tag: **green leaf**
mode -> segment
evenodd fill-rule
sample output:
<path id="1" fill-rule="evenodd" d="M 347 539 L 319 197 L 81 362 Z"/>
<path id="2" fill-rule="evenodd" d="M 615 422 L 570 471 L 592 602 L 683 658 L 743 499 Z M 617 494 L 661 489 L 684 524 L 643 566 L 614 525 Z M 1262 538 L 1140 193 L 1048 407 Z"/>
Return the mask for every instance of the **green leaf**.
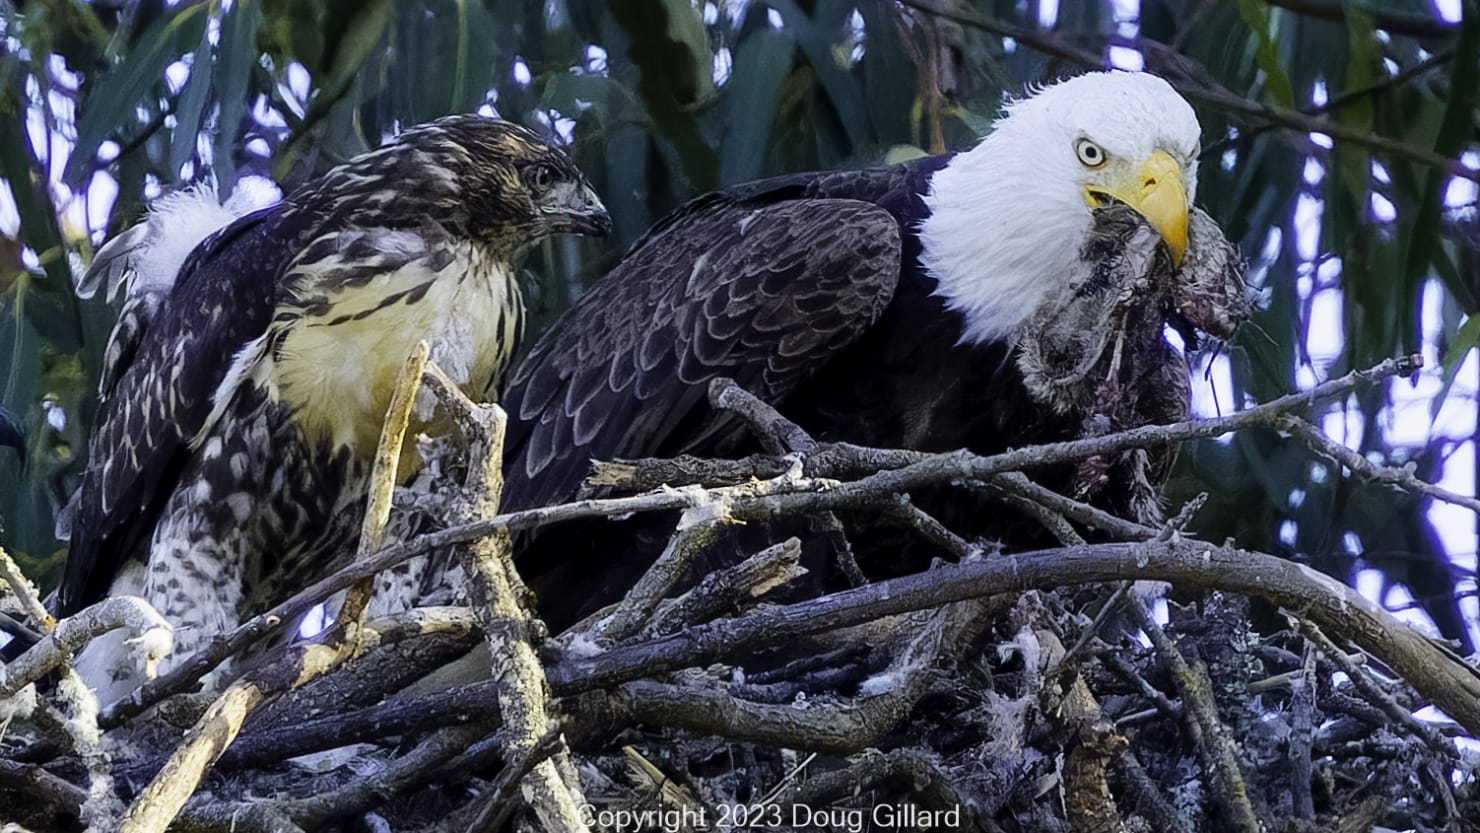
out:
<path id="1" fill-rule="evenodd" d="M 215 176 L 222 197 L 228 196 L 234 184 L 235 174 L 234 156 L 241 122 L 246 112 L 250 76 L 259 56 L 255 41 L 261 18 L 260 4 L 254 0 L 237 0 L 221 20 L 220 46 L 214 68 L 214 87 L 218 104 L 217 126 L 212 157 Z"/>
<path id="2" fill-rule="evenodd" d="M 733 80 L 726 88 L 727 135 L 721 153 L 721 184 L 728 184 L 746 181 L 761 176 L 782 83 L 790 70 L 795 41 L 788 33 L 768 28 L 755 29 L 739 46 L 735 56 Z"/>
<path id="3" fill-rule="evenodd" d="M 639 92 L 647 106 L 648 115 L 659 134 L 670 143 L 682 165 L 683 170 L 696 190 L 710 190 L 717 184 L 719 167 L 717 155 L 701 133 L 694 114 L 698 106 L 708 102 L 713 96 L 712 63 L 707 36 L 698 13 L 687 0 L 662 0 L 658 2 L 619 2 L 610 6 L 611 14 L 630 41 L 627 55 L 640 71 Z"/>
<path id="4" fill-rule="evenodd" d="M 23 242 L 37 254 L 49 279 L 56 285 L 70 289 L 72 285 L 70 271 L 63 253 L 56 213 L 47 189 L 36 187 L 32 174 L 38 167 L 22 121 L 13 117 L 0 117 L 0 173 L 5 179 L 20 218 L 20 236 Z M 11 276 L 0 276 L 3 282 Z"/>
<path id="5" fill-rule="evenodd" d="M 1436 418 L 1439 410 L 1445 401 L 1457 377 L 1457 372 L 1470 351 L 1480 346 L 1480 314 L 1471 314 L 1452 336 L 1449 346 L 1440 362 L 1443 372 L 1443 383 L 1441 389 L 1431 402 L 1431 419 Z"/>
<path id="6" fill-rule="evenodd" d="M 1278 53 L 1272 31 L 1272 20 L 1268 5 L 1262 0 L 1239 0 L 1240 17 L 1257 39 L 1255 61 L 1265 76 L 1268 93 L 1278 105 L 1289 108 L 1294 106 L 1293 85 L 1280 63 Z"/>
<path id="7" fill-rule="evenodd" d="M 796 38 L 847 135 L 855 149 L 872 141 L 865 106 L 859 86 L 834 53 L 834 46 L 856 4 L 844 0 L 828 0 L 817 5 L 813 18 L 808 18 L 793 0 L 777 0 L 769 4 L 782 14 L 786 32 Z M 735 78 L 745 79 L 749 76 L 740 74 L 737 62 Z"/>
<path id="8" fill-rule="evenodd" d="M 1464 0 L 1463 20 L 1451 67 L 1449 96 L 1433 149 L 1438 155 L 1455 158 L 1472 135 L 1480 73 L 1480 1 Z M 1416 303 L 1439 239 L 1443 192 L 1449 173 L 1441 170 L 1429 170 L 1405 260 L 1405 308 L 1412 309 Z M 1466 281 L 1451 280 L 1441 273 L 1447 289 L 1467 313 L 1480 313 L 1480 299 Z M 1418 338 L 1410 321 L 1404 343 L 1415 344 Z"/>
<path id="9" fill-rule="evenodd" d="M 328 68 L 327 77 L 305 113 L 305 122 L 311 124 L 326 115 L 328 111 L 348 90 L 369 54 L 381 41 L 394 12 L 394 0 L 367 0 L 367 2 L 353 4 L 357 10 L 348 19 L 339 38 L 328 46 Z"/>
<path id="10" fill-rule="evenodd" d="M 103 74 L 88 90 L 77 124 L 77 141 L 63 175 L 63 181 L 74 189 L 90 176 L 99 146 L 106 138 L 118 132 L 122 126 L 135 124 L 134 109 L 154 85 L 160 82 L 165 67 L 179 54 L 178 42 L 195 43 L 205 25 L 207 1 L 180 7 L 172 16 L 157 21 L 136 39 L 135 46 L 122 61 Z"/>
<path id="11" fill-rule="evenodd" d="M 188 80 L 181 92 L 174 112 L 176 123 L 172 134 L 169 159 L 171 176 L 178 184 L 182 165 L 193 158 L 199 131 L 211 86 L 212 70 L 212 52 L 208 26 L 203 28 L 198 45 L 194 53 Z"/>

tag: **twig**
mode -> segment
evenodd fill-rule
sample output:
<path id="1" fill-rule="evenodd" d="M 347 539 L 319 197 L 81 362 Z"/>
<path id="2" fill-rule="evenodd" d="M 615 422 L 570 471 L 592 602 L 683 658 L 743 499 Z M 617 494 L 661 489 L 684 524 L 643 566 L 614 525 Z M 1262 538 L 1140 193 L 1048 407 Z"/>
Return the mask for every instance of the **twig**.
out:
<path id="1" fill-rule="evenodd" d="M 1081 545 L 1085 542 L 1083 537 L 1078 533 L 1064 516 L 1038 502 L 1023 496 L 1020 491 L 1004 489 L 996 486 L 994 481 L 990 481 L 986 487 L 987 492 L 999 501 L 1036 521 L 1065 546 Z M 1015 471 L 1001 478 L 1006 481 L 1010 475 L 1017 474 L 1024 482 L 1028 479 Z"/>
<path id="2" fill-rule="evenodd" d="M 733 412 L 745 420 L 766 450 L 773 454 L 795 453 L 808 454 L 816 450 L 817 442 L 795 423 L 780 414 L 775 408 L 742 388 L 729 378 L 716 378 L 709 383 L 708 392 L 710 403 L 715 409 Z"/>
<path id="3" fill-rule="evenodd" d="M 660 555 L 620 602 L 604 626 L 597 625 L 602 635 L 614 641 L 624 641 L 642 628 L 665 595 L 681 578 L 702 552 L 714 542 L 725 522 L 724 510 L 721 505 L 717 511 L 706 507 L 685 510 L 673 535 Z"/>
<path id="4" fill-rule="evenodd" d="M 1219 717 L 1206 667 L 1201 661 L 1190 665 L 1135 594 L 1128 594 L 1127 601 L 1182 694 L 1185 721 L 1208 776 L 1215 786 L 1213 796 L 1231 827 L 1244 833 L 1259 833 L 1263 828 L 1250 803 L 1248 786 L 1238 762 L 1240 756 L 1236 743 Z"/>
<path id="5" fill-rule="evenodd" d="M 442 728 L 423 739 L 409 752 L 395 759 L 376 771 L 372 777 L 357 778 L 342 788 L 310 797 L 280 802 L 280 809 L 306 830 L 317 830 L 332 820 L 362 813 L 384 802 L 386 798 L 419 787 L 441 774 L 443 764 L 455 759 L 471 744 L 489 733 L 484 724 Z"/>
<path id="6" fill-rule="evenodd" d="M 387 409 L 373 462 L 366 506 L 355 556 L 356 561 L 381 548 L 382 538 L 390 514 L 402 447 L 430 351 L 428 341 L 420 340 L 407 357 L 397 377 Z M 349 588 L 336 618 L 338 627 L 350 641 L 359 641 L 365 610 L 374 592 L 374 578 L 368 577 L 357 582 Z"/>
<path id="7" fill-rule="evenodd" d="M 485 792 L 482 809 L 467 829 L 467 833 L 491 833 L 503 829 L 503 824 L 516 805 L 515 796 L 518 786 L 534 767 L 559 752 L 564 747 L 560 731 L 552 729 L 533 747 L 527 750 L 516 764 L 506 766 L 499 774 L 496 780 Z"/>
<path id="8" fill-rule="evenodd" d="M 237 768 L 255 766 L 346 745 L 405 734 L 425 729 L 467 724 L 477 721 L 486 729 L 498 728 L 497 702 L 491 681 L 453 688 L 420 698 L 394 698 L 377 705 L 323 717 L 294 725 L 244 733 L 219 761 L 217 766 Z"/>
<path id="9" fill-rule="evenodd" d="M 183 809 L 170 830 L 180 833 L 305 833 L 302 827 L 294 823 L 293 819 L 272 801 L 229 802 L 193 801 Z"/>
<path id="10" fill-rule="evenodd" d="M 55 622 L 40 600 L 39 594 L 4 547 L 0 545 L 0 577 L 4 580 L 18 600 L 28 616 L 43 630 L 49 630 Z"/>
<path id="11" fill-rule="evenodd" d="M 0 680 L 0 699 L 12 696 L 23 687 L 68 663 L 72 654 L 102 634 L 124 627 L 133 635 L 131 641 L 147 675 L 152 675 L 154 667 L 171 649 L 173 638 L 170 626 L 145 600 L 132 596 L 113 596 L 58 622 L 45 636 L 6 668 L 6 673 Z"/>
<path id="12" fill-rule="evenodd" d="M 908 495 L 900 494 L 889 500 L 885 500 L 881 509 L 882 515 L 917 533 L 920 537 L 954 556 L 958 560 L 963 560 L 981 551 L 981 547 L 970 543 L 949 529 L 937 519 L 914 504 Z"/>
<path id="13" fill-rule="evenodd" d="M 1316 652 L 1311 644 L 1306 644 L 1302 665 L 1291 683 L 1290 709 L 1291 713 L 1291 734 L 1286 753 L 1289 769 L 1288 782 L 1290 786 L 1292 808 L 1296 817 L 1308 821 L 1315 821 L 1315 807 L 1311 788 L 1312 770 L 1312 750 L 1314 745 L 1316 693 L 1317 689 L 1316 674 L 1317 667 Z"/>
<path id="14" fill-rule="evenodd" d="M 1419 720 L 1376 683 L 1365 669 L 1352 662 L 1344 651 L 1334 644 L 1318 625 L 1300 618 L 1301 632 L 1349 678 L 1363 697 L 1376 706 L 1406 730 L 1421 740 L 1432 749 L 1450 759 L 1456 758 L 1457 751 L 1453 742 L 1443 736 L 1432 727 Z"/>
<path id="15" fill-rule="evenodd" d="M 37 810 L 48 809 L 57 815 L 81 817 L 83 804 L 89 799 L 87 791 L 47 771 L 37 764 L 16 762 L 0 755 L 0 786 L 7 792 L 19 793 L 35 801 Z"/>
<path id="16" fill-rule="evenodd" d="M 1480 499 L 1456 493 L 1437 485 L 1420 479 L 1409 469 L 1375 464 L 1362 455 L 1322 434 L 1309 423 L 1297 417 L 1285 416 L 1280 419 L 1278 427 L 1296 436 L 1314 450 L 1330 458 L 1364 480 L 1396 486 L 1408 492 L 1421 494 L 1480 513 Z"/>
<path id="17" fill-rule="evenodd" d="M 207 770 L 233 742 L 248 715 L 260 705 L 335 668 L 361 651 L 361 620 L 370 589 L 359 583 L 349 596 L 337 622 L 323 642 L 291 646 L 276 659 L 262 664 L 228 687 L 193 726 L 159 772 L 128 808 L 119 833 L 162 833 L 180 811 Z M 397 439 L 403 436 L 410 406 L 429 350 L 422 341 L 407 360 L 398 379 L 386 420 L 393 424 L 383 427 L 376 465 L 383 475 L 389 467 L 389 484 L 394 485 L 394 461 L 399 455 L 398 442 L 387 442 L 387 435 Z M 376 547 L 391 503 L 389 491 L 370 497 L 378 518 L 365 521 L 365 530 L 373 539 L 364 546 Z M 390 466 L 380 466 L 380 454 L 393 453 Z"/>
<path id="18" fill-rule="evenodd" d="M 529 595 L 513 566 L 511 538 L 507 529 L 497 530 L 456 550 L 468 583 L 470 600 L 489 648 L 505 739 L 505 764 L 512 767 L 533 756 L 552 725 L 544 671 L 531 643 L 533 618 L 522 602 Z M 507 418 L 497 405 L 473 405 L 453 387 L 435 364 L 429 364 L 427 377 L 444 407 L 453 414 L 470 445 L 466 494 L 452 506 L 452 514 L 463 521 L 495 516 L 503 487 L 501 455 Z M 520 781 L 524 795 L 545 831 L 584 833 L 587 829 L 577 806 L 580 784 L 568 780 L 560 759 L 568 756 L 563 744 L 556 754 L 541 758 Z"/>
<path id="19" fill-rule="evenodd" d="M 256 686 L 239 682 L 232 685 L 213 703 L 180 745 L 161 771 L 134 800 L 124 817 L 119 833 L 161 833 L 168 827 L 195 789 L 206 770 L 236 734 L 250 711 L 265 699 L 266 693 Z"/>
<path id="20" fill-rule="evenodd" d="M 792 703 L 777 705 L 756 703 L 737 698 L 723 686 L 674 684 L 643 680 L 625 683 L 614 694 L 616 710 L 632 722 L 650 723 L 738 740 L 811 751 L 855 753 L 875 744 L 880 736 L 903 720 L 929 689 L 939 658 L 954 655 L 991 622 L 982 600 L 951 605 L 930 615 L 912 617 L 906 632 L 918 634 L 899 651 L 887 670 L 864 682 L 856 700 L 798 710 Z"/>
<path id="21" fill-rule="evenodd" d="M 1122 544 L 1097 544 L 940 565 L 932 571 L 884 581 L 788 606 L 756 610 L 737 618 L 698 626 L 675 635 L 639 645 L 617 647 L 595 657 L 568 657 L 547 672 L 553 686 L 562 696 L 710 661 L 734 651 L 870 621 L 881 617 L 982 596 L 1064 586 L 1141 579 L 1171 581 L 1257 596 L 1301 613 L 1332 631 L 1347 635 L 1410 682 L 1416 690 L 1472 732 L 1480 732 L 1480 674 L 1405 623 L 1355 591 L 1307 567 L 1261 553 L 1189 540 Z"/>
<path id="22" fill-rule="evenodd" d="M 643 626 L 641 636 L 651 639 L 709 619 L 721 612 L 733 610 L 779 586 L 789 583 L 807 572 L 800 564 L 801 545 L 799 539 L 793 537 L 753 555 L 738 564 L 712 572 L 697 585 L 677 598 L 661 603 Z"/>
<path id="23" fill-rule="evenodd" d="M 1181 718 L 1184 710 L 1147 681 L 1127 659 L 1113 652 L 1106 652 L 1100 659 L 1115 673 L 1135 687 L 1141 696 L 1150 701 L 1159 712 L 1173 718 Z"/>
<path id="24" fill-rule="evenodd" d="M 1128 746 L 1117 755 L 1113 772 L 1118 778 L 1136 811 L 1151 823 L 1151 829 L 1167 833 L 1188 833 L 1176 809 L 1167 800 L 1158 786 L 1153 782 L 1132 750 Z"/>

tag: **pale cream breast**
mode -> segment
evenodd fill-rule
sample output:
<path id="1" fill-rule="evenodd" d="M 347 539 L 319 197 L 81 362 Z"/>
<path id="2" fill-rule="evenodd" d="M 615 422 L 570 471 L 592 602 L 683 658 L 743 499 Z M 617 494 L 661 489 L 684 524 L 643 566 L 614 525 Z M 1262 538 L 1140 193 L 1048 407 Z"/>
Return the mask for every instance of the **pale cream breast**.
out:
<path id="1" fill-rule="evenodd" d="M 417 262 L 328 296 L 327 312 L 292 321 L 270 360 L 272 385 L 276 398 L 295 408 L 295 417 L 309 439 L 351 446 L 364 456 L 373 453 L 396 377 L 415 344 L 424 338 L 430 342 L 432 359 L 471 396 L 480 397 L 502 363 L 512 352 L 512 337 L 520 298 L 511 267 L 480 257 L 476 249 L 469 245 L 438 273 Z M 412 432 L 424 430 L 431 415 L 430 402 L 421 400 Z"/>

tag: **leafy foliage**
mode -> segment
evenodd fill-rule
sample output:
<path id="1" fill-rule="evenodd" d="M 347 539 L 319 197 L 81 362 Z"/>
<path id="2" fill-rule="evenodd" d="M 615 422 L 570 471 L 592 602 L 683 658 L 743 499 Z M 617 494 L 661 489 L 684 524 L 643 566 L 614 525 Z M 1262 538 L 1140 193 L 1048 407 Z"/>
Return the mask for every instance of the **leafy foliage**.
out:
<path id="1" fill-rule="evenodd" d="M 1480 298 L 1474 181 L 1480 20 L 1474 0 L 1463 2 L 1463 25 L 1443 20 L 1421 0 L 1372 5 L 1277 2 L 1027 3 L 998 0 L 787 0 L 716 3 L 663 0 L 609 4 L 536 0 L 234 0 L 92 4 L 53 0 L 16 6 L 0 0 L 0 176 L 5 180 L 0 255 L 0 402 L 24 429 L 24 455 L 0 447 L 0 539 L 33 573 L 53 578 L 64 548 L 53 536 L 53 518 L 75 484 L 96 406 L 93 390 L 112 313 L 103 298 L 80 302 L 70 289 L 98 241 L 132 223 L 160 190 L 214 177 L 223 191 L 273 182 L 285 190 L 403 126 L 452 112 L 490 111 L 559 136 L 605 198 L 617 225 L 609 246 L 565 240 L 548 243 L 528 260 L 528 298 L 537 323 L 550 319 L 654 220 L 703 189 L 788 171 L 870 164 L 968 144 L 990 124 L 1004 94 L 1112 57 L 1166 74 L 1197 104 L 1206 130 L 1199 199 L 1249 257 L 1263 309 L 1232 350 L 1210 362 L 1199 395 L 1231 410 L 1398 352 L 1423 352 L 1432 367 L 1419 380 L 1354 398 L 1325 418 L 1328 430 L 1366 454 L 1415 463 L 1420 474 L 1473 494 L 1475 474 L 1476 308 Z M 1448 636 L 1468 639 L 1463 615 L 1474 616 L 1475 519 L 1430 512 L 1427 503 L 1351 481 L 1298 445 L 1270 432 L 1186 448 L 1174 494 L 1213 493 L 1199 531 L 1307 560 L 1345 579 L 1370 566 L 1413 595 Z"/>

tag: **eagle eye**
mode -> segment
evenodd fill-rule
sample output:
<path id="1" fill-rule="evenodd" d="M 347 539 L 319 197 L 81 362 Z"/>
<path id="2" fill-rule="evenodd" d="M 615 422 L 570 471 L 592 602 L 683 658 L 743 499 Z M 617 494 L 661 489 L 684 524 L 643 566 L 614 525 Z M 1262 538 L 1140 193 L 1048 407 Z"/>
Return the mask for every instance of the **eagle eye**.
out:
<path id="1" fill-rule="evenodd" d="M 1075 141 L 1075 151 L 1080 162 L 1088 168 L 1097 168 L 1104 164 L 1107 157 L 1105 151 L 1097 144 L 1086 138 L 1081 138 Z"/>

